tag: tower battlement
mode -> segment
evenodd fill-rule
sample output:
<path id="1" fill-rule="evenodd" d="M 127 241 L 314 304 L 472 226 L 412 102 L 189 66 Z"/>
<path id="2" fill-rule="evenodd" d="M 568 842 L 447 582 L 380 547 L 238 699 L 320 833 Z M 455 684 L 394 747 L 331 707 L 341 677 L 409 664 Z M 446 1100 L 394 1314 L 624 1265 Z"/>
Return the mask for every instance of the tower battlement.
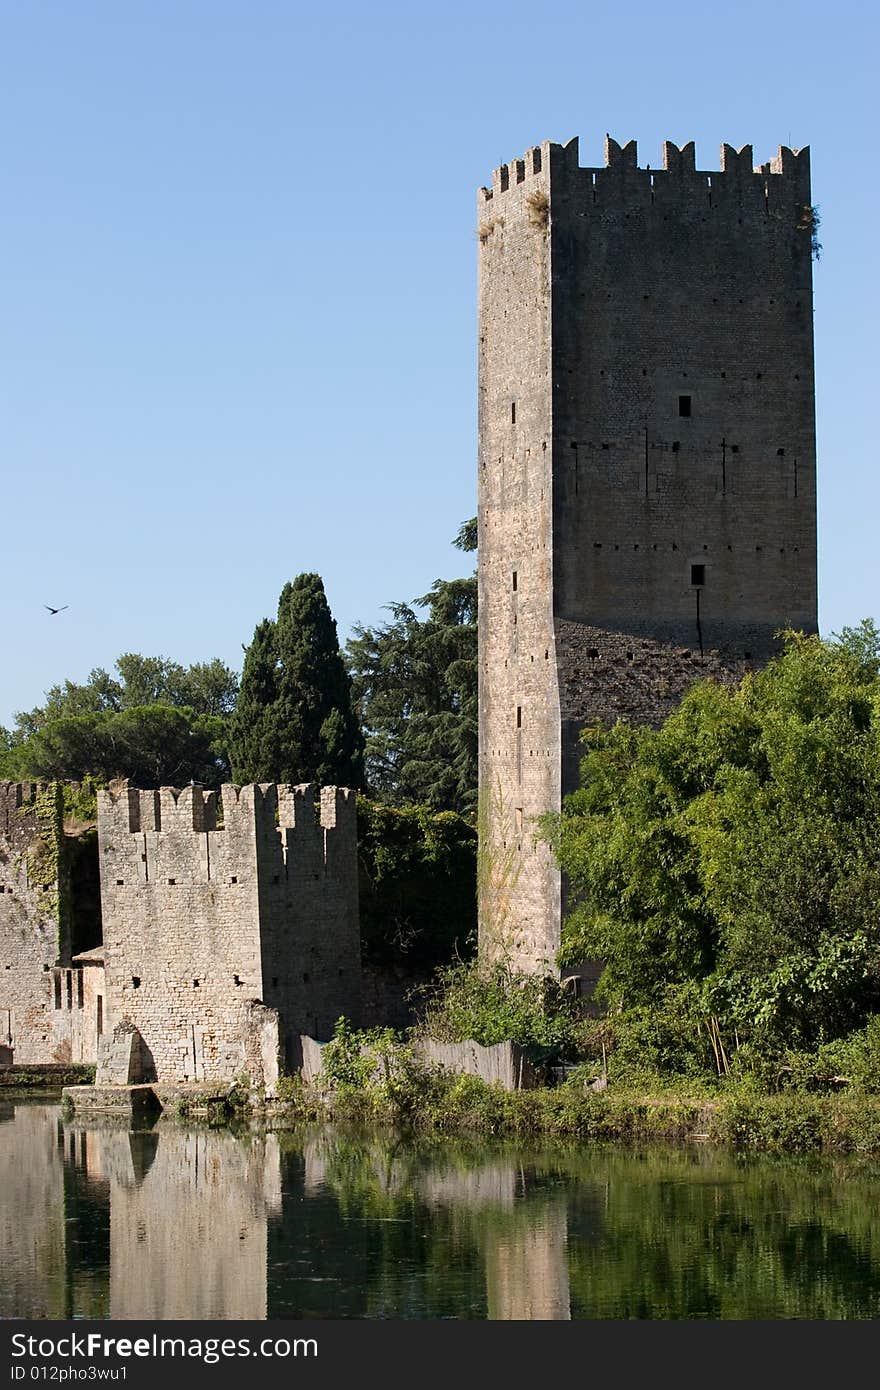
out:
<path id="1" fill-rule="evenodd" d="M 780 145 L 772 158 L 756 167 L 751 143 L 738 149 L 727 143 L 721 143 L 719 169 L 696 169 L 696 146 L 692 140 L 680 147 L 673 141 L 663 141 L 663 168 L 639 167 L 637 141 L 631 140 L 622 145 L 608 134 L 605 140 L 605 161 L 603 166 L 580 166 L 579 161 L 579 141 L 577 136 L 565 144 L 546 142 L 493 171 L 491 187 L 480 188 L 479 197 L 482 203 L 502 196 L 543 174 L 552 184 L 552 174 L 580 178 L 584 188 L 620 187 L 619 178 L 626 177 L 628 193 L 641 189 L 646 194 L 672 188 L 676 180 L 687 179 L 692 187 L 720 195 L 750 180 L 756 192 L 768 200 L 790 192 L 796 195 L 808 194 L 810 179 L 810 147 L 795 149 Z"/>
<path id="2" fill-rule="evenodd" d="M 276 868 L 291 869 L 297 856 L 328 866 L 334 861 L 336 843 L 356 840 L 356 794 L 350 788 L 277 784 L 224 785 L 220 795 L 195 784 L 179 789 L 139 790 L 120 778 L 98 794 L 99 832 L 105 852 L 138 857 L 141 865 L 139 876 L 148 883 L 153 863 L 184 859 L 187 874 L 210 880 L 218 871 L 255 874 L 258 845 L 261 865 L 277 859 Z M 125 836 L 138 837 L 138 845 L 125 847 Z"/>

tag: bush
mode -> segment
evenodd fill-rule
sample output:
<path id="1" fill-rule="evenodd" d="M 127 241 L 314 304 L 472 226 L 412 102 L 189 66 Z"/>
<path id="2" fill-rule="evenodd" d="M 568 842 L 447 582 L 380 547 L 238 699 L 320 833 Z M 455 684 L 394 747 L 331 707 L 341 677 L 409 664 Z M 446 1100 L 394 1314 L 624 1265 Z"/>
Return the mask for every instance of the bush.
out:
<path id="1" fill-rule="evenodd" d="M 580 1022 L 578 1004 L 568 989 L 553 978 L 515 972 L 503 964 L 488 966 L 475 962 L 457 962 L 438 971 L 423 998 L 420 1027 L 424 1033 L 441 1041 L 462 1041 L 471 1039 L 487 1047 L 508 1040 L 522 1046 L 535 1046 L 569 1056 L 577 1055 Z"/>

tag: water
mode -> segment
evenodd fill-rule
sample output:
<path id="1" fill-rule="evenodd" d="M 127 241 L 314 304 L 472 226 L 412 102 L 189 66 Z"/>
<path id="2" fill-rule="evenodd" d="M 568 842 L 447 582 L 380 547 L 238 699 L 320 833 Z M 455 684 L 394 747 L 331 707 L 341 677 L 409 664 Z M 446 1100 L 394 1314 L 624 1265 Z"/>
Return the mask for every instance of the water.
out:
<path id="1" fill-rule="evenodd" d="M 0 1316 L 46 1318 L 432 1318 L 485 1319 L 694 1318 L 877 1318 L 880 1314 L 880 1174 L 852 1163 L 740 1159 L 711 1149 L 627 1149 L 410 1143 L 375 1134 L 357 1137 L 330 1131 L 257 1135 L 165 1125 L 141 1131 L 64 1119 L 55 1103 L 0 1103 Z"/>

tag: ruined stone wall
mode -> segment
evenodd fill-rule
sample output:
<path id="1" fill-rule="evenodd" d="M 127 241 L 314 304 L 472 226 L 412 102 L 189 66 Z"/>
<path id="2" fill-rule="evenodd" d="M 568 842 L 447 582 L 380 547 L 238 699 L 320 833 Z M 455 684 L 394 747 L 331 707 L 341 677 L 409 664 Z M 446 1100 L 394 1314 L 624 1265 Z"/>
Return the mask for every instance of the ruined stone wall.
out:
<path id="1" fill-rule="evenodd" d="M 357 871 L 356 796 L 353 790 L 333 787 L 321 787 L 319 799 L 312 784 L 277 787 L 277 828 L 263 823 L 263 835 L 259 842 L 259 899 L 264 1003 L 278 1010 L 283 1026 L 285 1058 L 288 1066 L 296 1066 L 299 1034 L 303 1033 L 328 1041 L 341 1014 L 359 1023 L 361 1010 L 360 943 Z"/>
<path id="2" fill-rule="evenodd" d="M 152 1058 L 157 1078 L 165 1080 L 231 1079 L 242 1069 L 244 1001 L 262 997 L 259 933 L 255 819 L 264 808 L 262 788 L 226 789 L 223 802 L 224 826 L 216 830 L 216 796 L 198 787 L 144 791 L 116 784 L 98 794 L 99 849 L 108 1006 L 104 1032 L 124 1018 L 136 1026 Z"/>
<path id="3" fill-rule="evenodd" d="M 62 922 L 63 876 L 63 818 L 61 792 L 59 785 L 0 783 L 0 1044 L 9 1050 L 16 1063 L 36 1063 L 66 1059 L 54 1057 L 57 1044 L 53 1032 L 55 1006 L 51 969 L 65 957 L 66 945 Z"/>
<path id="4" fill-rule="evenodd" d="M 481 956 L 522 967 L 545 955 L 547 906 L 559 902 L 559 876 L 547 846 L 533 838 L 532 819 L 559 802 L 560 742 L 558 690 L 552 627 L 552 522 L 551 275 L 548 233 L 549 175 L 545 145 L 496 173 L 492 189 L 478 193 L 479 285 L 479 460 L 478 464 L 479 614 L 479 735 L 480 843 L 478 866 Z"/>
<path id="5" fill-rule="evenodd" d="M 664 170 L 638 169 L 634 141 L 623 148 L 607 140 L 605 168 L 579 168 L 577 140 L 502 167 L 479 198 L 496 229 L 480 241 L 481 777 L 487 782 L 494 760 L 506 788 L 517 789 L 510 768 L 523 754 L 547 760 L 547 776 L 527 807 L 553 812 L 576 783 L 582 725 L 622 718 L 659 723 L 695 677 L 711 673 L 729 681 L 772 656 L 781 627 L 816 630 L 816 517 L 809 152 L 781 148 L 773 161 L 753 169 L 751 148 L 722 147 L 721 171 L 697 171 L 693 145 L 664 147 Z M 507 934 L 519 942 L 519 959 L 534 970 L 553 958 L 559 942 L 561 893 L 548 876 L 524 875 L 507 910 Z M 520 442 L 511 435 L 510 402 L 522 390 L 529 404 L 515 413 L 527 449 L 533 419 L 549 432 L 539 496 L 528 495 L 512 463 Z M 549 667 L 534 690 L 527 685 L 540 653 L 520 648 L 519 614 L 550 607 Z M 538 253 L 526 233 L 532 187 L 547 199 L 542 268 L 549 285 L 539 320 L 530 323 L 524 305 L 538 313 Z M 524 525 L 537 531 L 550 568 L 518 571 L 515 599 L 510 591 Z M 483 911 L 480 949 L 502 940 Z M 502 716 L 515 703 L 516 720 Z"/>
<path id="6" fill-rule="evenodd" d="M 259 785 L 222 788 L 222 825 L 218 824 L 217 796 L 198 787 L 143 793 L 118 782 L 97 798 L 108 1005 L 105 1032 L 124 1019 L 134 1025 L 143 1040 L 148 1074 L 167 1081 L 232 1080 L 266 1050 L 263 1019 L 255 1019 L 253 1000 L 279 1012 L 286 1041 L 285 1061 L 295 1064 L 295 1043 L 305 1019 L 323 1031 L 340 1012 L 355 1016 L 359 1007 L 359 951 L 354 794 L 333 787 L 322 790 L 320 822 L 316 817 L 312 788 Z"/>

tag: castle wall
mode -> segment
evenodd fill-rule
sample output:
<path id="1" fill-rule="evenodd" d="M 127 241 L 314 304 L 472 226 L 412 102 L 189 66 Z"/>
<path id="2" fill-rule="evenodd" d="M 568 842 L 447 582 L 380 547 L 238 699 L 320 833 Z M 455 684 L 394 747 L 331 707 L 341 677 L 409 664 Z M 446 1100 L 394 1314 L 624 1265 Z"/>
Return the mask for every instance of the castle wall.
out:
<path id="1" fill-rule="evenodd" d="M 552 509 L 551 274 L 548 232 L 549 173 L 546 145 L 496 173 L 493 188 L 478 194 L 479 282 L 479 460 L 478 464 L 480 844 L 478 871 L 481 955 L 519 966 L 540 959 L 546 947 L 544 925 L 549 903 L 559 903 L 559 876 L 547 846 L 533 837 L 533 817 L 559 803 L 560 727 L 552 619 Z"/>
<path id="2" fill-rule="evenodd" d="M 4 1056 L 18 1063 L 37 1063 L 55 1060 L 56 1048 L 64 1043 L 54 1037 L 54 1005 L 52 969 L 64 955 L 61 908 L 63 885 L 61 787 L 52 785 L 0 783 L 0 1043 Z"/>
<path id="3" fill-rule="evenodd" d="M 274 813 L 259 787 L 224 789 L 224 826 L 216 830 L 216 796 L 200 787 L 143 792 L 115 783 L 109 791 L 98 792 L 98 825 L 108 1009 L 103 1028 L 106 1034 L 124 1017 L 136 1027 L 152 1057 L 156 1076 L 164 1080 L 231 1080 L 243 1067 L 244 1001 L 262 997 L 262 974 L 260 961 L 255 822 Z"/>
<path id="4" fill-rule="evenodd" d="M 773 161 L 753 170 L 751 148 L 722 147 L 722 171 L 697 171 L 693 145 L 665 145 L 664 170 L 638 169 L 634 141 L 622 148 L 609 138 L 604 169 L 579 168 L 577 144 L 540 146 L 539 173 L 531 156 L 496 170 L 492 190 L 481 190 L 481 209 L 503 230 L 480 238 L 480 562 L 481 788 L 500 770 L 507 799 L 516 792 L 520 751 L 545 760 L 547 777 L 533 780 L 523 813 L 559 810 L 562 796 L 577 785 L 580 730 L 588 723 L 626 719 L 659 724 L 694 679 L 710 674 L 729 681 L 772 656 L 782 627 L 816 631 L 816 529 L 809 152 L 781 149 Z M 550 867 L 544 875 L 524 873 L 508 897 L 504 934 L 481 909 L 481 951 L 491 957 L 511 938 L 518 946 L 515 963 L 542 969 L 558 950 L 563 895 Z M 527 436 L 533 418 L 548 433 L 538 495 L 527 494 L 527 464 L 516 470 L 520 441 L 511 434 L 510 401 L 521 391 L 529 404 L 515 416 Z M 549 662 L 537 672 L 538 652 L 521 647 L 521 613 L 527 600 L 542 617 L 531 633 L 548 638 Z M 528 200 L 534 186 L 548 200 L 541 252 L 529 240 Z M 510 593 L 524 534 L 548 559 Z M 527 737 L 504 715 L 514 703 Z"/>
<path id="5" fill-rule="evenodd" d="M 316 819 L 312 787 L 224 786 L 220 826 L 215 795 L 199 787 L 143 793 L 118 782 L 97 798 L 108 1009 L 103 1028 L 107 1036 L 123 1019 L 140 1033 L 147 1078 L 169 1081 L 232 1080 L 246 1069 L 253 1073 L 266 1044 L 266 1017 L 253 1008 L 254 1000 L 279 1013 L 288 1064 L 296 1063 L 295 1043 L 306 1020 L 327 1035 L 340 1012 L 355 1017 L 359 1008 L 359 944 L 354 793 L 332 788 L 322 789 L 320 821 Z"/>
<path id="6" fill-rule="evenodd" d="M 356 796 L 353 790 L 333 787 L 321 787 L 319 799 L 312 784 L 278 787 L 278 828 L 259 842 L 260 910 L 264 1003 L 278 1009 L 283 1025 L 285 1057 L 289 1067 L 297 1064 L 300 1033 L 328 1041 L 341 1014 L 359 1022 L 361 1010 L 360 938 L 358 906 Z"/>

